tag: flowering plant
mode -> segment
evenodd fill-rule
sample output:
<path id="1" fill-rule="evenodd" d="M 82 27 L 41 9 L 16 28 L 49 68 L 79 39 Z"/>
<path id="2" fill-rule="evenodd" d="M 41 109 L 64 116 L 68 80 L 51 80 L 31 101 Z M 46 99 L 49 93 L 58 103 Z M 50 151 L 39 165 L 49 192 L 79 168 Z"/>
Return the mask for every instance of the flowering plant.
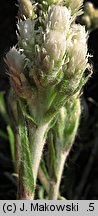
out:
<path id="1" fill-rule="evenodd" d="M 28 0 L 23 0 L 19 2 L 18 38 L 18 45 L 10 50 L 7 54 L 5 60 L 8 66 L 10 80 L 13 92 L 16 96 L 19 134 L 20 136 L 20 143 L 18 143 L 18 157 L 16 160 L 18 163 L 18 172 L 19 178 L 18 187 L 18 198 L 24 198 L 29 199 L 34 197 L 34 194 L 39 167 L 48 132 L 53 136 L 56 134 L 55 144 L 52 147 L 54 154 L 51 154 L 51 158 L 52 164 L 59 161 L 60 169 L 59 167 L 60 172 L 54 169 L 57 184 L 54 183 L 53 188 L 51 185 L 52 191 L 52 197 L 50 192 L 49 199 L 57 199 L 60 181 L 66 156 L 66 150 L 73 142 L 77 131 L 80 114 L 80 108 L 79 95 L 82 87 L 85 83 L 90 75 L 84 77 L 84 72 L 88 65 L 87 40 L 87 33 L 85 32 L 85 28 L 75 23 L 75 19 L 78 14 L 80 14 L 79 9 L 81 8 L 83 1 L 79 0 L 75 1 L 68 0 L 64 1 L 60 0 L 42 1 L 38 0 L 38 4 L 33 4 Z M 55 162 L 53 162 L 53 158 L 55 158 Z"/>

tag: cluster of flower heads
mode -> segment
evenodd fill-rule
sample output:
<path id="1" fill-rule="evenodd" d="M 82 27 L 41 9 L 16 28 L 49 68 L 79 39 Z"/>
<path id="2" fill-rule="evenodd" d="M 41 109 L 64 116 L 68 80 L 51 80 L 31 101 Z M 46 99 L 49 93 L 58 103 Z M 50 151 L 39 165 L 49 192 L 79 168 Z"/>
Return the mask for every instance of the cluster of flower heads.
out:
<path id="1" fill-rule="evenodd" d="M 29 14 L 27 19 L 24 15 L 24 20 L 19 19 L 18 24 L 18 49 L 12 48 L 6 56 L 6 61 L 8 65 L 10 73 L 10 79 L 14 88 L 16 92 L 20 92 L 19 94 L 22 98 L 24 94 L 23 92 L 27 89 L 31 96 L 34 81 L 37 86 L 38 90 L 40 86 L 44 87 L 49 86 L 58 86 L 56 90 L 68 94 L 68 92 L 72 94 L 77 91 L 82 87 L 84 80 L 83 75 L 88 63 L 87 44 L 87 34 L 85 31 L 85 27 L 75 23 L 75 18 L 77 15 L 79 10 L 83 4 L 83 0 L 64 0 L 66 1 L 58 0 L 47 0 L 42 2 L 42 6 L 45 2 L 47 6 L 47 11 L 45 12 L 44 25 L 41 25 L 40 20 L 41 20 L 39 15 L 37 18 L 38 10 L 35 15 L 31 17 L 31 4 L 30 7 L 30 17 Z M 33 13 L 34 15 L 34 4 L 32 7 Z"/>

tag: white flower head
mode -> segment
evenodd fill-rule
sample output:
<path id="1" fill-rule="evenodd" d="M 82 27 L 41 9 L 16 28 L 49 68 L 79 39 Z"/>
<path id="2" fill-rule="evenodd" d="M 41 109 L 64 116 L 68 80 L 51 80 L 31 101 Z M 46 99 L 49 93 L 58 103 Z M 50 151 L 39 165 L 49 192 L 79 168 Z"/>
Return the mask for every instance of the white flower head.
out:
<path id="1" fill-rule="evenodd" d="M 62 32 L 51 30 L 47 33 L 46 32 L 44 45 L 48 55 L 54 60 L 57 60 L 63 58 L 64 55 L 66 50 L 66 37 L 64 33 Z"/>
<path id="2" fill-rule="evenodd" d="M 85 30 L 85 27 L 80 25 L 75 24 L 73 25 L 71 30 L 72 30 L 70 35 L 67 41 L 67 49 L 69 56 L 70 60 L 70 64 L 74 70 L 76 68 L 79 70 L 85 70 L 85 69 L 87 65 L 88 58 L 87 57 L 87 34 Z"/>
<path id="3" fill-rule="evenodd" d="M 24 51 L 25 54 L 28 58 L 33 59 L 35 55 L 35 46 L 38 45 L 40 46 L 42 43 L 43 38 L 43 34 L 42 27 L 40 27 L 36 30 L 35 28 L 36 22 L 35 20 L 27 19 L 23 21 L 21 21 L 19 22 L 18 27 L 19 32 L 18 39 L 20 48 Z"/>
<path id="4" fill-rule="evenodd" d="M 27 41 L 28 39 L 28 41 L 32 39 L 34 36 L 34 32 L 35 22 L 33 20 L 27 19 L 23 21 L 20 21 L 19 25 L 18 23 L 18 27 L 21 39 L 23 39 Z"/>
<path id="5" fill-rule="evenodd" d="M 64 31 L 68 31 L 68 30 L 70 23 L 70 12 L 67 7 L 63 6 L 55 5 L 57 6 L 54 6 L 50 7 L 48 14 L 48 19 L 49 25 L 48 23 L 49 27 L 50 28 L 53 30 Z"/>
<path id="6" fill-rule="evenodd" d="M 20 51 L 16 51 L 18 50 L 14 47 L 11 49 L 10 50 L 6 55 L 6 59 L 9 65 L 12 65 L 10 66 L 16 69 L 21 72 L 22 70 L 23 72 L 25 61 L 25 55 L 21 54 L 20 55 Z"/>

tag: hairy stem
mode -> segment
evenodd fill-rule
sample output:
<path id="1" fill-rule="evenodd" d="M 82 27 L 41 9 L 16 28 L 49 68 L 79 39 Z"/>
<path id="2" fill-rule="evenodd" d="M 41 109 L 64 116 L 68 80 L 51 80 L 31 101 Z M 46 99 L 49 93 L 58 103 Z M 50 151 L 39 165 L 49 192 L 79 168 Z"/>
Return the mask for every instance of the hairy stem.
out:
<path id="1" fill-rule="evenodd" d="M 48 123 L 43 123 L 39 125 L 37 129 L 33 131 L 34 133 L 32 134 L 32 130 L 30 131 L 31 135 L 32 139 L 31 137 L 30 143 L 32 146 L 32 166 L 34 181 L 34 187 L 36 187 L 36 182 L 38 171 L 41 158 L 43 149 L 45 143 L 46 135 L 49 125 L 49 121 Z"/>

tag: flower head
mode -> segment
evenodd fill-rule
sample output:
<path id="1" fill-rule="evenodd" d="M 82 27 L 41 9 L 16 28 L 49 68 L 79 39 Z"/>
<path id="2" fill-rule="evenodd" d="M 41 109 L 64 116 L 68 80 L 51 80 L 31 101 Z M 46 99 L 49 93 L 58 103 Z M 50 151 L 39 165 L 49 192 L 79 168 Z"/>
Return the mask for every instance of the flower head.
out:
<path id="1" fill-rule="evenodd" d="M 70 63 L 69 65 L 73 71 L 76 69 L 81 71 L 82 69 L 82 71 L 86 69 L 88 59 L 87 56 L 87 34 L 85 30 L 85 27 L 80 25 L 75 24 L 73 25 L 72 26 L 71 32 L 72 31 L 67 42 L 67 50 L 69 54 L 70 59 Z"/>
<path id="2" fill-rule="evenodd" d="M 45 38 L 44 45 L 48 55 L 52 58 L 51 59 L 55 60 L 62 59 L 65 53 L 66 49 L 66 37 L 64 33 L 62 32 L 61 32 L 54 30 L 50 30 L 47 34 L 46 32 Z"/>
<path id="3" fill-rule="evenodd" d="M 7 54 L 6 56 L 7 62 L 10 66 L 11 64 L 11 66 L 14 70 L 14 67 L 18 72 L 22 72 L 24 68 L 25 60 L 25 55 L 22 54 L 21 56 L 19 51 L 17 51 L 17 50 L 14 46 Z"/>
<path id="4" fill-rule="evenodd" d="M 7 54 L 6 57 L 5 61 L 9 68 L 9 72 L 10 80 L 11 83 L 13 88 L 18 96 L 27 99 L 25 98 L 30 98 L 32 95 L 32 93 L 28 82 L 24 74 L 25 61 L 25 57 L 22 53 L 22 56 L 19 51 L 15 50 L 17 49 L 13 47 Z"/>
<path id="5" fill-rule="evenodd" d="M 42 29 L 40 28 L 39 27 L 36 31 L 35 28 L 36 22 L 35 20 L 27 19 L 23 21 L 20 21 L 18 25 L 19 32 L 18 39 L 19 43 L 19 47 L 23 49 L 24 53 L 28 56 L 27 57 L 31 59 L 32 58 L 34 58 L 35 46 L 37 44 L 41 44 L 42 42 Z"/>
<path id="6" fill-rule="evenodd" d="M 51 28 L 53 30 L 63 31 L 67 31 L 69 27 L 70 23 L 70 11 L 66 8 L 68 7 L 62 6 L 57 5 L 55 6 L 50 7 L 48 14 L 48 20 L 49 24 L 48 22 L 49 28 Z"/>
<path id="7" fill-rule="evenodd" d="M 19 22 L 18 27 L 20 35 L 21 38 L 27 41 L 31 40 L 32 37 L 34 37 L 34 30 L 35 22 L 29 19 L 25 19 L 27 20 L 21 21 Z"/>

